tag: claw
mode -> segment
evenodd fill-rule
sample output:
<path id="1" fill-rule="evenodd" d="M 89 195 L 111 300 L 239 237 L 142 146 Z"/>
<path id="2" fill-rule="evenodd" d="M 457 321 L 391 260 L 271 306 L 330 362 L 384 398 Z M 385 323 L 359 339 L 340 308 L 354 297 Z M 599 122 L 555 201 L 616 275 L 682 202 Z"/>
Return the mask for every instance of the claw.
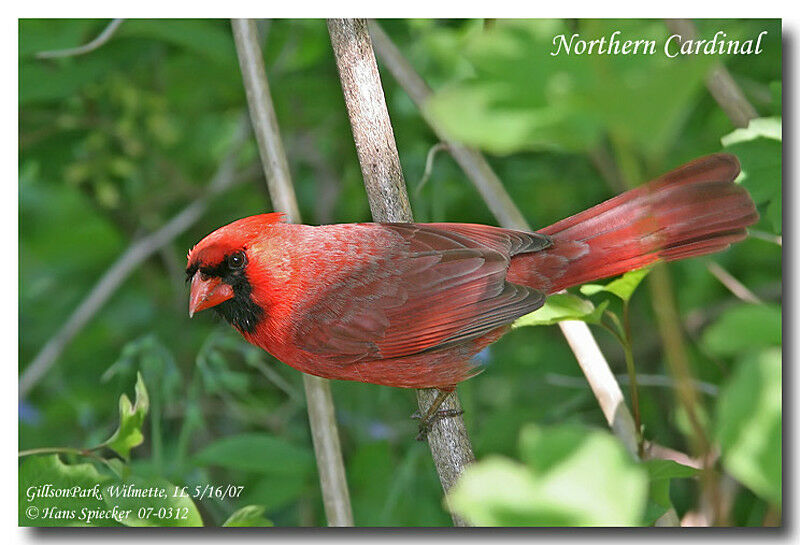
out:
<path id="1" fill-rule="evenodd" d="M 419 410 L 412 414 L 410 418 L 420 420 L 419 427 L 419 432 L 416 437 L 416 440 L 421 441 L 425 439 L 433 423 L 443 418 L 454 417 L 463 414 L 463 410 L 459 409 L 452 409 L 438 410 L 441 405 L 454 390 L 454 388 L 438 388 L 438 392 L 436 397 L 423 417 Z"/>
<path id="2" fill-rule="evenodd" d="M 428 433 L 431 429 L 433 424 L 441 419 L 454 417 L 462 415 L 464 411 L 461 409 L 447 409 L 443 410 L 438 410 L 426 419 L 422 419 L 418 412 L 411 416 L 421 420 L 418 433 L 415 439 L 418 441 L 422 441 L 426 439 Z"/>

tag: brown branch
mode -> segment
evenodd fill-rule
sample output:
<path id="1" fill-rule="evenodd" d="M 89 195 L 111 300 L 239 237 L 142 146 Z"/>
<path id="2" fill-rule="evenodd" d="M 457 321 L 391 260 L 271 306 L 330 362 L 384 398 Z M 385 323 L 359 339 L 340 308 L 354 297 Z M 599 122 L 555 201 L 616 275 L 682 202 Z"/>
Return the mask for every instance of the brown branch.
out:
<path id="1" fill-rule="evenodd" d="M 392 128 L 372 47 L 364 20 L 348 19 L 332 19 L 327 22 L 339 72 L 356 148 L 373 218 L 377 221 L 390 222 L 412 222 L 413 220 Z"/>
<path id="2" fill-rule="evenodd" d="M 417 106 L 422 116 L 440 140 L 446 144 L 448 150 L 462 169 L 472 180 L 489 208 L 501 225 L 519 227 L 527 224 L 525 219 L 503 187 L 502 183 L 483 156 L 474 150 L 451 140 L 428 114 L 424 106 L 432 92 L 426 83 L 415 71 L 376 21 L 369 21 L 369 27 L 376 52 L 389 71 Z"/>
<path id="3" fill-rule="evenodd" d="M 413 219 L 389 115 L 366 21 L 362 19 L 330 19 L 328 25 L 356 147 L 373 218 L 380 222 L 412 222 Z M 475 459 L 463 419 L 459 416 L 436 421 L 428 434 L 428 440 L 436 467 L 444 490 L 448 491 L 468 464 Z M 436 395 L 435 390 L 417 390 L 420 414 L 426 414 Z M 461 409 L 457 396 L 453 393 L 442 406 L 443 410 Z M 454 516 L 455 525 L 466 525 L 466 521 Z"/>
<path id="4" fill-rule="evenodd" d="M 241 148 L 247 133 L 247 125 L 243 118 L 233 145 L 213 176 L 204 193 L 173 217 L 162 227 L 151 234 L 132 243 L 129 247 L 102 276 L 73 312 L 55 335 L 51 337 L 28 366 L 23 370 L 19 383 L 19 397 L 24 398 L 29 392 L 46 374 L 75 336 L 79 333 L 138 266 L 193 225 L 205 212 L 212 197 L 229 188 L 237 181 L 235 166 Z"/>
<path id="5" fill-rule="evenodd" d="M 427 113 L 425 104 L 432 93 L 429 88 L 378 24 L 370 20 L 370 29 L 376 50 L 383 63 L 415 103 L 430 127 L 447 146 L 453 157 L 481 194 L 502 227 L 531 231 L 530 226 L 506 191 L 502 183 L 480 152 L 451 140 Z M 623 394 L 590 330 L 584 322 L 568 321 L 559 324 L 611 428 L 632 455 L 637 456 L 637 435 L 633 417 L 625 404 Z"/>
<path id="6" fill-rule="evenodd" d="M 255 133 L 273 207 L 286 215 L 291 222 L 300 223 L 300 215 L 270 93 L 254 20 L 234 19 L 232 25 L 239 61 L 251 116 L 251 121 Z M 329 526 L 353 526 L 353 518 L 329 381 L 303 373 L 309 420 L 319 473 L 325 511 Z"/>
<path id="7" fill-rule="evenodd" d="M 727 69 L 721 62 L 713 66 L 706 78 L 706 86 L 712 96 L 736 127 L 747 127 L 750 120 L 758 117 L 758 113 L 748 100 Z M 671 31 L 687 39 L 696 39 L 697 30 L 693 22 L 687 19 L 666 19 L 666 25 Z"/>

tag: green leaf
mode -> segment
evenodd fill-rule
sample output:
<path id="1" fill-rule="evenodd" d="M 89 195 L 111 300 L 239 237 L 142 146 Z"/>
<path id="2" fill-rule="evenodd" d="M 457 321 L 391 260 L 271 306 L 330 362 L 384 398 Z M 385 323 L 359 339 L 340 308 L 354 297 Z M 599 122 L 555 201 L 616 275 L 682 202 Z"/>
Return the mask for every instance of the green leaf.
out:
<path id="1" fill-rule="evenodd" d="M 282 507 L 296 500 L 306 493 L 309 486 L 309 480 L 305 474 L 280 474 L 270 473 L 254 480 L 252 484 L 246 487 L 243 496 L 246 502 L 260 505 L 271 511 Z"/>
<path id="2" fill-rule="evenodd" d="M 563 67 L 547 55 L 550 45 L 546 36 L 548 32 L 563 29 L 561 21 L 539 21 L 504 23 L 486 31 L 471 34 L 467 42 L 454 44 L 474 67 L 476 77 L 444 87 L 426 103 L 425 110 L 449 134 L 459 141 L 480 147 L 494 153 L 505 154 L 525 149 L 563 149 L 576 151 L 589 148 L 599 137 L 599 128 L 593 119 L 577 114 L 570 92 L 576 83 L 562 71 Z"/>
<path id="3" fill-rule="evenodd" d="M 106 460 L 108 466 L 117 478 L 123 479 L 128 477 L 130 474 L 130 467 L 121 460 L 116 458 Z"/>
<path id="4" fill-rule="evenodd" d="M 122 394 L 119 401 L 120 422 L 116 431 L 103 445 L 112 449 L 125 459 L 129 460 L 130 450 L 143 442 L 142 425 L 149 409 L 149 397 L 141 374 L 137 372 L 137 380 L 135 388 L 135 404 L 131 403 L 127 395 Z"/>
<path id="5" fill-rule="evenodd" d="M 699 473 L 698 469 L 683 465 L 671 460 L 651 459 L 640 463 L 648 472 L 649 483 L 648 502 L 644 518 L 644 523 L 649 525 L 654 523 L 669 510 L 673 507 L 670 497 L 671 478 L 690 478 Z"/>
<path id="6" fill-rule="evenodd" d="M 347 472 L 349 485 L 351 491 L 354 516 L 357 525 L 380 525 L 388 523 L 384 510 L 387 494 L 397 476 L 398 466 L 392 455 L 392 449 L 390 441 L 370 441 L 359 445 L 348 458 Z"/>
<path id="7" fill-rule="evenodd" d="M 547 473 L 572 456 L 583 446 L 588 437 L 586 428 L 573 425 L 568 425 L 551 428 L 543 428 L 536 426 L 529 425 L 522 428 L 519 437 L 519 447 L 522 461 L 526 463 L 533 471 L 539 474 Z"/>
<path id="8" fill-rule="evenodd" d="M 782 230 L 782 122 L 780 117 L 752 119 L 746 128 L 736 130 L 722 138 L 722 143 L 726 150 L 738 156 L 742 166 L 742 172 L 739 179 L 743 186 L 747 188 L 757 205 L 767 205 L 766 216 L 775 232 L 780 234 Z"/>
<path id="9" fill-rule="evenodd" d="M 524 464 L 496 456 L 477 462 L 468 468 L 448 495 L 448 504 L 452 510 L 477 525 L 504 526 L 552 525 L 587 526 L 627 526 L 639 524 L 645 508 L 647 484 L 646 472 L 635 463 L 615 438 L 605 431 L 593 431 L 573 426 L 543 428 L 528 426 L 523 430 L 520 442 Z"/>
<path id="10" fill-rule="evenodd" d="M 62 462 L 57 454 L 42 456 L 29 456 L 24 458 L 19 469 L 19 526 L 120 526 L 114 519 L 86 519 L 83 509 L 94 511 L 107 509 L 102 497 L 102 486 L 110 478 L 98 472 L 94 465 L 87 463 L 69 465 Z M 35 497 L 37 493 L 51 494 L 58 490 L 79 490 L 80 496 L 42 497 Z"/>
<path id="11" fill-rule="evenodd" d="M 185 49 L 201 56 L 224 67 L 236 66 L 237 62 L 234 43 L 230 31 L 214 21 L 198 20 L 181 20 L 177 19 L 165 20 L 135 20 L 127 20 L 120 28 L 117 34 L 117 39 L 132 36 L 160 40 Z"/>
<path id="12" fill-rule="evenodd" d="M 594 295 L 601 292 L 611 293 L 626 302 L 630 300 L 634 292 L 650 271 L 651 267 L 646 267 L 628 272 L 605 285 L 595 284 L 585 284 L 580 287 L 581 293 L 588 296 Z"/>
<path id="13" fill-rule="evenodd" d="M 189 496 L 176 493 L 176 486 L 162 477 L 152 477 L 132 476 L 123 480 L 116 480 L 103 487 L 103 498 L 108 509 L 116 508 L 128 512 L 121 522 L 125 525 L 131 527 L 194 527 L 203 526 L 203 522 L 199 512 L 193 501 Z M 125 493 L 125 490 L 134 491 L 157 491 L 154 495 L 149 494 L 143 497 L 135 493 Z"/>
<path id="14" fill-rule="evenodd" d="M 253 505 L 248 505 L 232 513 L 228 519 L 223 523 L 223 527 L 271 527 L 275 525 L 268 519 L 263 516 L 265 510 L 265 506 Z"/>
<path id="15" fill-rule="evenodd" d="M 729 147 L 735 144 L 755 140 L 761 137 L 778 141 L 782 141 L 782 125 L 781 118 L 774 117 L 772 118 L 758 118 L 751 120 L 746 128 L 739 128 L 721 138 L 721 141 L 724 147 Z"/>
<path id="16" fill-rule="evenodd" d="M 314 466 L 314 459 L 310 450 L 293 444 L 283 439 L 264 433 L 249 433 L 223 438 L 208 445 L 194 456 L 197 464 L 218 466 L 245 471 L 277 475 L 307 475 L 313 472 Z"/>
<path id="17" fill-rule="evenodd" d="M 698 469 L 678 463 L 672 460 L 656 459 L 652 459 L 642 462 L 642 466 L 646 469 L 651 480 L 694 477 L 699 473 Z"/>
<path id="18" fill-rule="evenodd" d="M 775 232 L 778 234 L 782 233 L 782 196 L 777 196 L 772 199 L 767 207 L 765 215 L 770 222 Z"/>
<path id="19" fill-rule="evenodd" d="M 544 305 L 539 309 L 516 320 L 511 326 L 515 328 L 527 326 L 552 325 L 565 320 L 580 320 L 589 323 L 598 323 L 609 301 L 605 301 L 596 307 L 592 302 L 572 294 L 555 294 L 548 297 Z"/>
<path id="20" fill-rule="evenodd" d="M 774 81 L 769 84 L 770 92 L 772 96 L 772 103 L 773 110 L 777 113 L 782 112 L 782 82 L 778 80 L 779 81 Z"/>
<path id="21" fill-rule="evenodd" d="M 573 521 L 570 515 L 557 507 L 549 508 L 549 502 L 541 497 L 539 484 L 526 466 L 517 462 L 497 456 L 491 456 L 468 467 L 448 496 L 447 503 L 450 509 L 469 520 L 473 525 L 484 526 L 570 525 Z"/>
<path id="22" fill-rule="evenodd" d="M 452 138 L 497 154 L 506 154 L 529 149 L 555 149 L 571 151 L 586 151 L 595 145 L 603 133 L 612 133 L 612 140 L 634 144 L 649 158 L 658 157 L 678 135 L 687 111 L 701 89 L 713 58 L 706 56 L 692 56 L 677 62 L 662 55 L 579 55 L 562 53 L 555 55 L 554 38 L 560 35 L 609 36 L 616 30 L 623 36 L 663 43 L 669 32 L 661 22 L 624 20 L 579 20 L 573 26 L 554 20 L 508 21 L 502 20 L 482 32 L 473 32 L 454 45 L 474 70 L 474 76 L 441 87 L 426 104 L 425 112 Z"/>
<path id="23" fill-rule="evenodd" d="M 670 509 L 673 507 L 669 494 L 670 486 L 670 481 L 667 479 L 658 479 L 649 481 L 648 499 L 643 520 L 644 525 L 652 525 Z"/>
<path id="24" fill-rule="evenodd" d="M 717 438 L 720 442 L 724 466 L 734 477 L 767 501 L 780 505 L 782 501 L 782 437 L 781 433 L 782 413 L 781 348 L 768 348 L 759 353 L 747 356 L 740 363 L 731 379 L 721 390 L 717 404 Z"/>
<path id="25" fill-rule="evenodd" d="M 31 105 L 43 102 L 55 102 L 79 94 L 91 84 L 103 78 L 114 67 L 105 59 L 87 59 L 82 62 L 69 62 L 54 64 L 46 64 L 42 61 L 25 61 L 20 63 L 19 78 L 19 106 Z"/>
<path id="26" fill-rule="evenodd" d="M 764 347 L 782 345 L 782 313 L 781 306 L 776 304 L 740 304 L 725 311 L 716 322 L 709 326 L 703 333 L 701 343 L 704 348 L 716 356 L 727 357 L 738 355 L 745 351 Z"/>

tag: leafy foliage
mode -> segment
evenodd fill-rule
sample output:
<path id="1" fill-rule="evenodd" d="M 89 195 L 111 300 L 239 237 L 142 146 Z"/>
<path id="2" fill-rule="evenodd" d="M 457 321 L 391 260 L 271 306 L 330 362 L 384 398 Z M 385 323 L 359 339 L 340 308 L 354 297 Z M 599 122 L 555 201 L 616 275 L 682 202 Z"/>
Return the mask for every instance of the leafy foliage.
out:
<path id="1" fill-rule="evenodd" d="M 466 56 L 475 71 L 475 76 L 445 88 L 430 101 L 429 112 L 457 139 L 497 153 L 509 153 L 526 149 L 557 149 L 573 151 L 586 151 L 598 143 L 604 130 L 608 130 L 613 139 L 639 143 L 646 154 L 657 155 L 674 136 L 681 114 L 702 84 L 711 61 L 709 57 L 698 56 L 674 62 L 662 55 L 629 56 L 623 55 L 553 55 L 556 49 L 554 36 L 572 33 L 565 22 L 536 20 L 508 23 L 468 35 L 465 40 Z M 594 36 L 609 36 L 617 29 L 623 34 L 663 42 L 668 34 L 663 24 L 613 20 L 581 21 L 581 33 Z M 652 108 L 653 101 L 661 105 L 657 111 Z"/>
<path id="2" fill-rule="evenodd" d="M 252 471 L 273 474 L 297 475 L 306 476 L 314 470 L 313 455 L 308 449 L 298 447 L 278 438 L 264 434 L 256 434 L 252 433 L 223 438 L 206 447 L 196 454 L 196 461 L 201 464 L 214 465 L 245 471 Z"/>
<path id="3" fill-rule="evenodd" d="M 243 507 L 232 514 L 222 525 L 226 527 L 266 527 L 273 526 L 272 522 L 263 516 L 265 509 L 263 506 L 255 506 L 251 505 Z"/>
<path id="4" fill-rule="evenodd" d="M 176 486 L 165 479 L 157 477 L 146 477 L 133 476 L 129 478 L 111 483 L 105 487 L 104 500 L 109 508 L 116 507 L 123 510 L 130 510 L 130 515 L 120 520 L 125 526 L 136 527 L 192 527 L 203 526 L 203 520 L 193 500 L 189 497 L 175 494 Z M 159 489 L 167 492 L 167 497 L 114 497 L 109 489 L 122 486 L 131 486 L 145 490 Z"/>
<path id="5" fill-rule="evenodd" d="M 518 327 L 538 325 L 552 325 L 564 320 L 581 320 L 590 323 L 598 323 L 605 309 L 607 302 L 595 307 L 590 301 L 571 294 L 556 294 L 547 298 L 543 307 L 536 311 L 520 318 L 514 322 L 513 327 Z"/>
<path id="6" fill-rule="evenodd" d="M 747 188 L 757 205 L 766 205 L 766 216 L 772 229 L 777 233 L 781 234 L 782 218 L 782 126 L 781 118 L 760 118 L 751 120 L 747 128 L 736 130 L 722 138 L 722 143 L 726 149 L 737 155 L 742 163 L 741 183 Z"/>
<path id="7" fill-rule="evenodd" d="M 718 320 L 704 331 L 702 339 L 702 345 L 713 354 L 720 356 L 735 356 L 764 346 L 780 345 L 782 341 L 782 314 L 780 305 L 753 305 L 739 304 L 725 311 Z"/>
<path id="8" fill-rule="evenodd" d="M 20 466 L 20 526 L 124 526 L 138 527 L 189 526 L 202 526 L 202 519 L 193 501 L 188 497 L 177 497 L 173 495 L 174 485 L 164 479 L 133 476 L 121 479 L 99 472 L 91 463 L 66 464 L 60 460 L 57 454 L 27 457 Z M 120 491 L 131 486 L 146 490 L 158 487 L 168 492 L 165 497 L 148 497 L 126 496 Z M 58 491 L 71 490 L 73 495 L 59 495 Z"/>
<path id="9" fill-rule="evenodd" d="M 672 479 L 693 477 L 698 473 L 696 469 L 679 464 L 673 460 L 655 459 L 648 459 L 642 464 L 648 473 L 649 483 L 648 501 L 643 522 L 647 524 L 653 524 L 668 511 L 674 508 L 670 496 L 670 491 Z"/>
<path id="10" fill-rule="evenodd" d="M 546 429 L 528 425 L 520 434 L 520 452 L 524 464 L 498 457 L 490 457 L 468 468 L 448 497 L 448 503 L 454 511 L 477 525 L 502 526 L 557 525 L 584 526 L 626 526 L 639 524 L 646 498 L 647 482 L 646 473 L 638 467 L 615 439 L 606 431 L 589 431 L 573 425 Z M 596 471 L 597 460 L 603 460 L 603 472 Z"/>
<path id="11" fill-rule="evenodd" d="M 19 474 L 19 525 L 24 526 L 53 526 L 76 525 L 75 516 L 66 519 L 42 516 L 39 511 L 47 507 L 57 512 L 66 511 L 80 512 L 82 509 L 97 510 L 105 509 L 104 500 L 93 497 L 68 497 L 48 498 L 44 501 L 34 498 L 32 502 L 27 495 L 30 490 L 33 494 L 42 487 L 49 485 L 56 489 L 67 489 L 75 487 L 92 490 L 96 485 L 102 485 L 110 480 L 108 476 L 100 474 L 92 463 L 84 463 L 68 465 L 62 462 L 56 454 L 26 457 L 20 465 Z M 104 526 L 119 525 L 113 520 L 99 518 L 94 525 Z"/>
<path id="12" fill-rule="evenodd" d="M 740 363 L 732 379 L 721 392 L 717 407 L 718 430 L 717 434 L 722 450 L 724 463 L 728 471 L 744 484 L 769 501 L 780 505 L 782 497 L 782 462 L 781 411 L 782 407 L 781 352 L 779 348 L 771 348 L 745 357 Z"/>
<path id="13" fill-rule="evenodd" d="M 627 272 L 619 278 L 612 281 L 605 285 L 593 284 L 585 284 L 580 287 L 581 293 L 588 296 L 603 292 L 610 293 L 616 296 L 625 302 L 629 301 L 637 287 L 642 282 L 649 272 L 650 268 L 643 268 Z"/>
<path id="14" fill-rule="evenodd" d="M 132 405 L 128 397 L 124 393 L 120 398 L 119 408 L 120 418 L 120 425 L 114 433 L 104 444 L 127 460 L 131 449 L 141 444 L 145 440 L 141 430 L 145 417 L 149 409 L 149 398 L 141 374 L 137 374 L 135 405 Z"/>
<path id="15" fill-rule="evenodd" d="M 117 459 L 106 459 L 95 453 L 107 446 L 127 461 L 131 449 L 143 443 L 142 425 L 149 408 L 149 399 L 142 377 L 138 373 L 136 385 L 136 401 L 134 406 L 124 393 L 120 398 L 120 424 L 112 437 L 99 446 L 85 450 L 53 447 L 45 450 L 86 457 L 104 463 L 100 472 L 90 463 L 65 464 L 58 455 L 34 451 L 22 453 L 25 457 L 21 465 L 19 482 L 20 502 L 20 524 L 27 526 L 148 526 L 203 526 L 202 518 L 190 496 L 180 496 L 172 493 L 177 487 L 162 477 L 133 475 L 128 466 Z M 142 495 L 125 493 L 128 488 L 143 490 L 163 490 L 163 495 Z"/>

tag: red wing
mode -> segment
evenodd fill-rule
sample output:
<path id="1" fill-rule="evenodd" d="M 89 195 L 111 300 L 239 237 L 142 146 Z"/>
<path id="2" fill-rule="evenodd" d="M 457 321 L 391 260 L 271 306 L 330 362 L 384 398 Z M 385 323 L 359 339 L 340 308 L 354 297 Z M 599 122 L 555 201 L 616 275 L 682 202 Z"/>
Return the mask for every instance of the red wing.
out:
<path id="1" fill-rule="evenodd" d="M 546 234 L 525 232 L 478 224 L 454 223 L 431 223 L 421 225 L 459 234 L 510 257 L 520 254 L 534 252 L 545 249 L 552 246 L 552 240 Z"/>
<path id="2" fill-rule="evenodd" d="M 295 341 L 299 347 L 343 364 L 366 360 L 396 358 L 476 338 L 540 307 L 545 300 L 542 292 L 505 282 L 510 253 L 513 249 L 527 247 L 540 240 L 533 234 L 528 243 L 516 235 L 502 236 L 499 229 L 481 235 L 479 226 L 459 226 L 448 232 L 447 225 L 403 224 L 355 225 L 344 238 L 357 265 L 350 265 L 329 280 L 325 290 L 297 315 L 304 317 L 296 328 Z"/>

